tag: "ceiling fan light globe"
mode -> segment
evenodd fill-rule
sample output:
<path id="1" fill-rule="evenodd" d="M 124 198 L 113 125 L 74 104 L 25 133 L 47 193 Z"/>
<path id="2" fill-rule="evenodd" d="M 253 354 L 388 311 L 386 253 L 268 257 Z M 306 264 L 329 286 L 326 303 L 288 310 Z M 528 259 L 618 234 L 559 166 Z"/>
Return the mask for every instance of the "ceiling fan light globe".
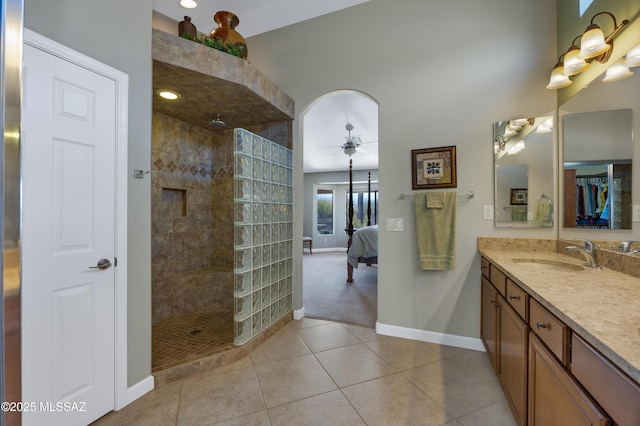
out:
<path id="1" fill-rule="evenodd" d="M 356 153 L 356 147 L 352 145 L 350 146 L 346 146 L 343 148 L 344 154 L 350 156 Z"/>

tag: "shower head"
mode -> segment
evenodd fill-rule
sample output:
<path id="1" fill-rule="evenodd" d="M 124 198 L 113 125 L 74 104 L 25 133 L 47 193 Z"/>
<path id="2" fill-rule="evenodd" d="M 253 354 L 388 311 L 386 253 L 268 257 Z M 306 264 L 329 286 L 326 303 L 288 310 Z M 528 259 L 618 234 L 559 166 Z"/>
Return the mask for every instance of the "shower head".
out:
<path id="1" fill-rule="evenodd" d="M 220 114 L 217 114 L 215 119 L 211 120 L 208 124 L 212 127 L 216 129 L 224 129 L 226 128 L 226 124 L 224 121 L 220 120 Z"/>

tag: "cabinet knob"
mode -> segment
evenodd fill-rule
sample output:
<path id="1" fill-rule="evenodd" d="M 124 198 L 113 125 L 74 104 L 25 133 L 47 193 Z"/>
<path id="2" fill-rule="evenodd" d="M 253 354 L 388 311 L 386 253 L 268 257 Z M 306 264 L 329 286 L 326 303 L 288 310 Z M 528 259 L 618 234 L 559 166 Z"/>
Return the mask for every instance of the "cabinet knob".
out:
<path id="1" fill-rule="evenodd" d="M 518 295 L 509 295 L 509 300 L 520 300 L 520 296 Z"/>
<path id="2" fill-rule="evenodd" d="M 542 322 L 536 322 L 536 328 L 539 329 L 550 328 L 550 324 L 540 323 Z"/>

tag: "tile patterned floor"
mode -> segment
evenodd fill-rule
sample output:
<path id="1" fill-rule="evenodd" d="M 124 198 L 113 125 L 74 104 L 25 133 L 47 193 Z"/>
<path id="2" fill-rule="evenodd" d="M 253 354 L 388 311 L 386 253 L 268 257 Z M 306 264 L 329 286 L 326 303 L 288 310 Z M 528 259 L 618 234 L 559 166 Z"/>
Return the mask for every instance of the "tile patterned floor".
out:
<path id="1" fill-rule="evenodd" d="M 392 337 L 378 335 L 371 328 L 306 318 L 299 321 L 292 321 L 257 348 L 251 355 L 237 362 L 176 382 L 161 386 L 118 412 L 111 412 L 94 423 L 99 426 L 118 425 L 224 425 L 253 426 L 282 425 L 384 425 L 511 426 L 515 424 L 505 399 L 485 353 Z"/>
<path id="2" fill-rule="evenodd" d="M 175 316 L 159 322 L 152 327 L 152 373 L 195 360 L 229 349 L 233 345 L 234 334 L 233 311 L 219 311 L 217 312 L 190 314 Z"/>

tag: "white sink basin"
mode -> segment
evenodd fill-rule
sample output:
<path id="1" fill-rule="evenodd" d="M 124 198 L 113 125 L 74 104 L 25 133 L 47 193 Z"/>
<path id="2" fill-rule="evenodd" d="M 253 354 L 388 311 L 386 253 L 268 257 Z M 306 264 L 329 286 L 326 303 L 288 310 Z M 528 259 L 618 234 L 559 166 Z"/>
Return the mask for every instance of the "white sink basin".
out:
<path id="1" fill-rule="evenodd" d="M 544 259 L 526 258 L 514 258 L 512 261 L 515 263 L 525 263 L 535 267 L 541 271 L 555 271 L 559 272 L 578 271 L 583 271 L 584 267 L 570 263 L 566 262 L 551 260 Z"/>

